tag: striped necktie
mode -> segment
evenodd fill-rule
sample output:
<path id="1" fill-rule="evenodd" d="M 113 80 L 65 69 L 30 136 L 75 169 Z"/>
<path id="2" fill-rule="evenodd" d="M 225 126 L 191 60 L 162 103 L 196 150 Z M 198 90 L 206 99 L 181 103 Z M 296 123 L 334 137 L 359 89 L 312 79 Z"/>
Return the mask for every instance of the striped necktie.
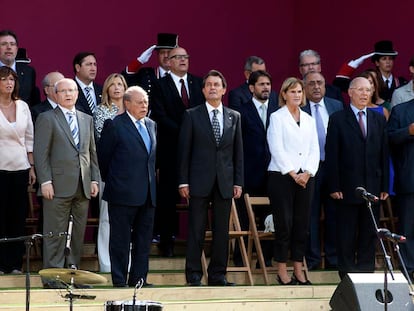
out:
<path id="1" fill-rule="evenodd" d="M 95 114 L 96 106 L 96 105 L 92 97 L 90 91 L 91 93 L 92 88 L 88 86 L 86 87 L 85 88 L 85 93 L 88 104 L 91 111 L 93 115 Z"/>
<path id="2" fill-rule="evenodd" d="M 79 138 L 79 133 L 78 126 L 77 126 L 75 118 L 76 116 L 74 112 L 67 112 L 68 119 L 68 123 L 70 128 L 71 133 L 73 137 L 75 144 L 79 150 L 80 143 Z"/>

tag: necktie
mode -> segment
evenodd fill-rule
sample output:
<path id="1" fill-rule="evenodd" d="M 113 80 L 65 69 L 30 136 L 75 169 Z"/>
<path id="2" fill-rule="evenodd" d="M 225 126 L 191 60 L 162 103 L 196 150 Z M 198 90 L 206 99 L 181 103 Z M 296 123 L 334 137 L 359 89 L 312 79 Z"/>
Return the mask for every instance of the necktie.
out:
<path id="1" fill-rule="evenodd" d="M 186 89 L 185 84 L 183 79 L 180 79 L 181 87 L 181 97 L 183 102 L 186 108 L 187 107 L 189 106 L 189 97 Z"/>
<path id="2" fill-rule="evenodd" d="M 260 117 L 265 128 L 266 128 L 267 114 L 267 108 L 265 104 L 262 104 L 260 107 Z"/>
<path id="3" fill-rule="evenodd" d="M 212 123 L 213 133 L 216 141 L 216 145 L 218 146 L 220 142 L 221 134 L 219 121 L 218 120 L 217 115 L 219 111 L 216 109 L 214 109 L 213 112 Z"/>
<path id="4" fill-rule="evenodd" d="M 151 140 L 148 132 L 146 127 L 138 120 L 137 119 L 136 123 L 138 127 L 138 130 L 143 140 L 146 147 L 148 153 L 150 153 L 151 145 Z"/>
<path id="5" fill-rule="evenodd" d="M 92 113 L 93 114 L 95 114 L 96 106 L 94 101 L 92 97 L 90 92 L 91 90 L 91 88 L 87 86 L 86 88 L 85 86 L 85 92 L 87 101 L 89 106 Z"/>
<path id="6" fill-rule="evenodd" d="M 326 139 L 325 126 L 324 126 L 322 118 L 320 114 L 319 109 L 320 104 L 316 104 L 315 106 L 314 115 L 317 131 L 319 145 L 320 153 L 320 160 L 323 161 L 325 160 L 325 147 Z"/>
<path id="7" fill-rule="evenodd" d="M 385 85 L 388 90 L 389 87 L 389 81 L 387 78 L 385 81 Z"/>
<path id="8" fill-rule="evenodd" d="M 364 111 L 359 111 L 358 114 L 358 119 L 359 125 L 361 129 L 362 134 L 364 138 L 366 137 L 366 133 L 365 128 L 363 117 L 365 113 Z"/>
<path id="9" fill-rule="evenodd" d="M 68 118 L 68 122 L 70 129 L 72 135 L 76 146 L 79 150 L 79 131 L 75 120 L 75 116 L 73 112 L 67 112 Z"/>

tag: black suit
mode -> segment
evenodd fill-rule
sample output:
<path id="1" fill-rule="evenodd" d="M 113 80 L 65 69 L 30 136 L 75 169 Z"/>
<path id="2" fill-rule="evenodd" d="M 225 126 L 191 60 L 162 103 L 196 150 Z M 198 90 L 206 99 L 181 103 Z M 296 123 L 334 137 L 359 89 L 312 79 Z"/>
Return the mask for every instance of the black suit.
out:
<path id="1" fill-rule="evenodd" d="M 169 75 L 159 80 L 159 89 L 152 103 L 152 107 L 151 118 L 157 122 L 158 130 L 158 135 L 157 166 L 159 169 L 159 180 L 158 195 L 159 201 L 156 218 L 155 226 L 161 236 L 161 248 L 162 252 L 168 252 L 168 248 L 172 247 L 171 237 L 176 233 L 177 228 L 177 224 L 175 208 L 178 199 L 177 185 L 177 151 L 178 137 L 184 111 L 187 109 L 184 105 L 172 77 Z M 202 79 L 187 73 L 187 79 L 189 90 L 189 107 L 194 107 L 204 102 L 204 98 L 202 92 Z"/>
<path id="2" fill-rule="evenodd" d="M 355 196 L 355 188 L 361 186 L 379 197 L 381 192 L 388 192 L 389 172 L 388 143 L 385 117 L 369 109 L 366 110 L 367 124 L 367 138 L 363 136 L 356 117 L 350 106 L 346 106 L 343 110 L 337 112 L 330 116 L 326 142 L 326 158 L 325 162 L 327 173 L 329 193 L 343 192 L 343 200 L 334 200 L 337 207 L 337 243 L 338 269 L 342 277 L 347 272 L 374 272 L 375 262 L 376 233 L 368 210 L 363 199 Z M 377 219 L 379 215 L 379 208 L 377 204 L 372 208 Z"/>
<path id="3" fill-rule="evenodd" d="M 40 101 L 40 93 L 36 85 L 36 74 L 34 69 L 30 66 L 24 63 L 16 62 L 16 72 L 18 76 L 19 88 L 19 97 L 24 101 L 31 107 L 38 104 Z"/>
<path id="4" fill-rule="evenodd" d="M 201 256 L 206 226 L 208 206 L 211 201 L 213 210 L 213 237 L 211 258 L 208 270 L 208 283 L 221 282 L 226 274 L 228 254 L 228 235 L 231 200 L 233 196 L 233 189 L 235 185 L 243 186 L 243 152 L 240 114 L 223 106 L 223 123 L 223 133 L 219 145 L 216 144 L 209 115 L 205 104 L 189 110 L 184 115 L 179 140 L 179 185 L 189 185 L 190 197 L 189 204 L 189 234 L 187 243 L 186 264 L 186 278 L 189 283 L 199 282 L 202 275 Z"/>
<path id="5" fill-rule="evenodd" d="M 151 120 L 145 117 L 145 124 L 151 139 L 151 149 L 148 153 L 144 142 L 135 125 L 126 112 L 112 120 L 110 119 L 105 122 L 101 137 L 98 144 L 98 157 L 102 180 L 106 182 L 103 197 L 109 204 L 110 240 L 109 245 L 110 249 L 111 269 L 113 285 L 118 286 L 127 284 L 134 286 L 142 277 L 145 282 L 148 271 L 148 261 L 151 242 L 154 216 L 154 207 L 156 202 L 155 181 L 156 124 Z M 131 261 L 131 268 L 127 282 L 129 246 L 132 242 Z"/>
<path id="6" fill-rule="evenodd" d="M 154 93 L 158 91 L 158 81 L 159 77 L 157 75 L 156 69 L 151 67 L 142 67 L 135 73 L 129 74 L 125 70 L 121 72 L 125 78 L 128 86 L 132 86 L 137 85 L 141 87 L 148 93 L 150 105 L 154 96 Z"/>
<path id="7" fill-rule="evenodd" d="M 327 267 L 334 267 L 337 265 L 336 246 L 336 218 L 335 207 L 331 200 L 327 190 L 326 177 L 326 170 L 324 161 L 321 160 L 317 174 L 315 176 L 315 186 L 311 209 L 311 216 L 309 228 L 308 249 L 307 247 L 306 257 L 308 268 L 313 269 L 319 266 L 321 259 L 321 250 L 320 221 L 321 211 L 323 207 L 324 215 L 325 230 L 324 241 L 325 263 Z M 328 114 L 331 115 L 335 112 L 343 109 L 343 104 L 338 100 L 324 96 L 325 107 Z M 311 107 L 308 100 L 307 103 L 302 109 L 311 115 L 312 115 Z"/>
<path id="8" fill-rule="evenodd" d="M 252 98 L 252 94 L 249 89 L 248 83 L 243 83 L 243 84 L 229 92 L 228 103 L 228 107 L 237 111 L 239 111 L 241 106 Z M 276 93 L 272 90 L 270 96 L 270 100 L 277 105 L 278 105 L 278 97 Z"/>
<path id="9" fill-rule="evenodd" d="M 87 100 L 83 91 L 81 87 L 75 79 L 75 81 L 78 87 L 78 98 L 76 104 L 76 109 L 81 111 L 92 116 L 93 116 L 92 112 L 90 108 Z M 96 99 L 96 106 L 97 106 L 101 103 L 102 91 L 102 86 L 99 85 L 94 82 L 93 81 L 93 86 Z"/>
<path id="10" fill-rule="evenodd" d="M 414 99 L 405 103 L 399 104 L 392 109 L 388 124 L 388 130 L 392 157 L 394 166 L 395 174 L 394 186 L 398 203 L 398 208 L 397 212 L 399 219 L 399 233 L 407 237 L 406 243 L 400 245 L 402 255 L 408 270 L 411 274 L 414 272 L 414 211 L 414 169 L 413 165 L 414 161 L 414 151 L 413 136 L 409 134 L 409 127 L 414 121 Z"/>
<path id="11" fill-rule="evenodd" d="M 36 106 L 31 107 L 32 118 L 34 125 L 39 114 L 49 110 L 52 110 L 53 108 L 53 107 L 47 98 L 46 100 L 45 100 L 39 104 L 35 105 Z"/>

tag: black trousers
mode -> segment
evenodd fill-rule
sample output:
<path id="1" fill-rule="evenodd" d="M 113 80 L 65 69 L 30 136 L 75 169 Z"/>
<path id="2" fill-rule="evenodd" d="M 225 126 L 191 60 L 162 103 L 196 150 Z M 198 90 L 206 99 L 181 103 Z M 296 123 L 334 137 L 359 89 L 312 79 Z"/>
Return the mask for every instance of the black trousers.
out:
<path id="1" fill-rule="evenodd" d="M 293 261 L 301 262 L 305 254 L 307 243 L 308 233 L 308 229 L 310 218 L 310 210 L 312 197 L 314 190 L 314 179 L 310 178 L 305 189 L 300 186 L 288 175 L 283 175 L 279 172 L 269 172 L 268 188 L 269 197 L 272 210 L 275 228 L 274 255 L 275 261 L 283 263 L 289 259 L 289 250 L 290 252 L 290 259 Z"/>
<path id="2" fill-rule="evenodd" d="M 211 201 L 212 204 L 212 233 L 213 237 L 211 251 L 211 257 L 208 269 L 208 278 L 209 282 L 221 281 L 225 276 L 227 268 L 228 254 L 229 228 L 229 221 L 231 205 L 231 199 L 223 199 L 216 183 L 213 188 L 209 196 L 205 197 L 199 197 L 191 196 L 189 203 L 189 227 L 186 257 L 186 278 L 189 283 L 201 280 L 202 273 L 201 256 L 203 247 L 208 216 L 208 208 Z"/>
<path id="3" fill-rule="evenodd" d="M 28 206 L 28 192 L 29 170 L 11 171 L 6 171 L 0 170 L 0 238 L 8 238 L 17 237 L 25 235 L 25 222 Z M 23 242 L 9 242 L 7 243 L 0 243 L 0 271 L 8 273 L 15 269 L 22 270 L 23 258 L 25 250 Z"/>
<path id="4" fill-rule="evenodd" d="M 114 285 L 126 285 L 135 286 L 141 278 L 146 282 L 149 266 L 149 256 L 152 237 L 155 209 L 150 202 L 140 206 L 129 206 L 113 204 L 109 202 L 108 209 L 110 228 L 109 250 L 110 256 L 112 281 Z M 128 280 L 127 281 L 130 249 L 131 246 L 131 266 Z"/>

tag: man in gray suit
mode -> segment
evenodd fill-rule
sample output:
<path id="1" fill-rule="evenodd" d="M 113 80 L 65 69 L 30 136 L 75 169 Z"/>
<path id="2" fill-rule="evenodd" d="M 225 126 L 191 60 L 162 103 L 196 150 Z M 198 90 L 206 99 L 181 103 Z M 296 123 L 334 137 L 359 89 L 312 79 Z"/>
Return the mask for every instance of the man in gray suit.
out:
<path id="1" fill-rule="evenodd" d="M 73 216 L 73 228 L 69 253 L 65 260 L 65 252 L 66 240 L 62 238 L 45 239 L 43 245 L 43 262 L 44 268 L 54 267 L 59 268 L 65 267 L 75 268 L 79 266 L 87 218 L 90 197 L 96 197 L 98 193 L 98 167 L 94 136 L 94 130 L 92 117 L 75 109 L 75 105 L 78 95 L 78 89 L 76 83 L 71 79 L 62 79 L 55 84 L 58 106 L 53 110 L 47 111 L 39 115 L 36 124 L 34 151 L 35 165 L 37 171 L 41 194 L 43 198 L 44 214 L 44 226 L 43 232 L 56 234 L 67 231 L 70 214 Z"/>
<path id="2" fill-rule="evenodd" d="M 189 232 L 186 259 L 186 274 L 187 284 L 191 286 L 199 286 L 202 275 L 201 258 L 206 226 L 208 205 L 212 203 L 213 215 L 212 223 L 213 235 L 211 258 L 208 270 L 208 286 L 224 286 L 235 285 L 226 280 L 225 276 L 227 267 L 228 251 L 228 239 L 229 221 L 232 198 L 237 198 L 241 196 L 244 177 L 243 172 L 243 151 L 240 114 L 222 105 L 222 98 L 226 90 L 226 81 L 220 72 L 213 70 L 204 77 L 202 90 L 207 103 L 185 110 L 179 138 L 178 158 L 179 172 L 179 193 L 184 198 L 189 199 Z"/>
<path id="3" fill-rule="evenodd" d="M 324 221 L 325 233 L 324 241 L 325 263 L 325 267 L 334 269 L 337 265 L 336 246 L 336 233 L 335 208 L 332 201 L 327 191 L 326 178 L 325 179 L 326 171 L 324 164 L 325 156 L 325 146 L 326 132 L 330 115 L 339 110 L 343 110 L 343 104 L 338 100 L 331 98 L 325 96 L 326 92 L 326 87 L 325 80 L 322 74 L 316 70 L 312 72 L 308 72 L 304 75 L 305 93 L 307 99 L 307 103 L 303 110 L 309 113 L 315 120 L 317 126 L 318 138 L 320 150 L 320 162 L 318 171 L 315 177 L 315 187 L 312 202 L 308 244 L 306 255 L 307 264 L 309 269 L 317 269 L 321 263 L 320 222 L 321 211 L 323 208 L 325 217 Z"/>

